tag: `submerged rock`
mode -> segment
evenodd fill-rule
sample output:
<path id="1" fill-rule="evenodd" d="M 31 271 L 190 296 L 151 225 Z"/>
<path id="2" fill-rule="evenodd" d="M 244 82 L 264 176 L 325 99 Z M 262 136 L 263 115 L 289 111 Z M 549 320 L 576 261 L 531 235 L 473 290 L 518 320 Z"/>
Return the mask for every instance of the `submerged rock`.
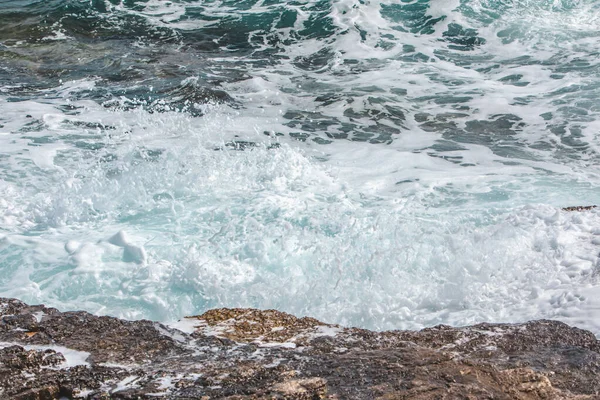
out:
<path id="1" fill-rule="evenodd" d="M 593 209 L 597 207 L 596 205 L 593 205 L 589 206 L 575 206 L 565 207 L 561 210 L 573 212 L 574 211 L 588 211 Z"/>
<path id="2" fill-rule="evenodd" d="M 200 316 L 186 318 L 179 326 L 186 327 L 185 332 L 149 321 L 126 321 L 115 318 L 95 316 L 85 312 L 63 312 L 42 306 L 30 306 L 17 299 L 0 299 L 0 399 L 27 399 L 87 398 L 94 399 L 383 399 L 600 399 L 600 344 L 592 333 L 555 321 L 540 320 L 521 324 L 485 324 L 456 328 L 442 325 L 417 332 L 409 331 L 377 332 L 322 323 L 314 318 L 299 318 L 275 310 L 233 309 L 211 310 Z"/>

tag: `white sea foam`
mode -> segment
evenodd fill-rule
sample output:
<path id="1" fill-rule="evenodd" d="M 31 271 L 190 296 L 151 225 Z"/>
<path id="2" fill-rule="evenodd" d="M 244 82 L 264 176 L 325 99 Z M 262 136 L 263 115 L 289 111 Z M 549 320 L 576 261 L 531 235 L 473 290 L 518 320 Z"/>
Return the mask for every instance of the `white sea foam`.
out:
<path id="1" fill-rule="evenodd" d="M 125 390 L 138 387 L 140 386 L 135 382 L 140 378 L 137 376 L 133 375 L 125 378 L 117 383 L 115 388 L 111 390 L 110 389 L 110 393 L 114 393 Z"/>
<path id="2" fill-rule="evenodd" d="M 309 38 L 281 49 L 290 61 L 271 67 L 244 66 L 251 78 L 221 84 L 244 107 L 202 106 L 203 118 L 173 112 L 112 111 L 92 101 L 79 100 L 76 95 L 96 88 L 97 78 L 61 83 L 53 98 L 16 102 L 0 96 L 2 165 L 0 180 L 0 248 L 3 258 L 0 293 L 32 302 L 42 301 L 64 309 L 81 309 L 127 317 L 169 321 L 219 306 L 247 306 L 278 309 L 331 322 L 379 329 L 416 328 L 441 323 L 460 325 L 484 321 L 522 321 L 535 318 L 556 318 L 600 333 L 598 254 L 600 212 L 569 213 L 559 210 L 563 206 L 600 203 L 597 107 L 584 96 L 595 98 L 595 78 L 589 72 L 599 62 L 587 56 L 596 46 L 597 9 L 593 3 L 555 9 L 519 1 L 492 20 L 485 19 L 486 2 L 433 2 L 426 15 L 442 17 L 430 34 L 413 33 L 381 9 L 398 1 L 334 1 L 328 14 L 338 34 L 328 38 Z M 157 26 L 193 30 L 211 23 L 183 18 L 190 3 L 150 1 L 136 10 L 114 5 L 116 11 L 144 16 Z M 341 132 L 342 124 L 355 124 L 349 136 L 366 127 L 399 129 L 385 146 L 341 140 L 322 146 L 310 138 L 330 139 Z M 486 42 L 465 53 L 453 50 L 444 34 L 452 23 L 475 29 Z M 334 121 L 316 130 L 306 142 L 294 141 L 288 136 L 302 130 L 286 112 L 298 112 L 298 119 Z M 526 127 L 497 133 L 498 126 L 478 131 L 469 124 L 496 120 L 498 115 L 513 116 Z M 326 49 L 333 55 L 319 68 L 300 68 L 295 61 Z M 298 13 L 295 30 L 310 18 L 310 0 L 292 6 Z M 558 74 L 555 66 L 575 61 L 585 57 L 589 67 Z M 375 121 L 390 103 L 406 115 L 401 122 L 389 116 Z M 203 10 L 210 18 L 230 11 L 218 1 Z M 251 141 L 258 145 L 239 152 L 231 141 Z M 315 100 L 316 96 L 331 93 L 340 97 L 330 103 Z M 259 2 L 245 13 L 261 13 L 270 8 Z M 577 137 L 588 147 L 574 150 L 568 141 Z M 419 53 L 430 61 L 414 62 L 406 59 Z M 293 29 L 285 27 L 279 34 L 285 40 Z M 450 121 L 451 128 L 427 128 Z M 464 97 L 458 104 L 440 98 Z M 530 61 L 510 61 L 526 53 Z M 568 36 L 568 49 L 556 45 Z M 450 151 L 434 146 L 452 142 Z M 62 111 L 67 105 L 78 110 L 76 114 Z M 549 127 L 562 125 L 566 133 Z"/>
<path id="3" fill-rule="evenodd" d="M 537 173 L 536 164 L 505 167 L 499 158 L 474 147 L 467 154 L 476 166 L 467 168 L 414 152 L 411 142 L 382 147 L 343 142 L 316 150 L 283 144 L 279 149 L 256 148 L 245 152 L 217 151 L 212 126 L 194 127 L 188 117 L 140 113 L 122 115 L 121 129 L 130 131 L 129 139 L 113 149 L 126 162 L 143 136 L 145 148 L 160 145 L 164 151 L 159 162 L 124 164 L 119 177 L 106 176 L 106 169 L 88 170 L 85 163 L 72 165 L 66 156 L 61 167 L 75 177 L 72 183 L 56 186 L 49 181 L 39 195 L 29 198 L 16 194 L 5 200 L 9 209 L 35 210 L 17 215 L 20 227 L 40 223 L 51 229 L 32 239 L 9 232 L 4 249 L 20 263 L 7 263 L 9 280 L 3 280 L 3 293 L 32 301 L 43 299 L 63 308 L 98 309 L 101 303 L 109 313 L 131 318 L 144 317 L 165 320 L 222 305 L 274 308 L 317 317 L 325 321 L 379 328 L 416 328 L 437 323 L 465 324 L 473 322 L 557 318 L 599 331 L 589 316 L 594 308 L 598 261 L 595 242 L 600 215 L 595 210 L 584 214 L 560 212 L 555 206 L 599 201 L 597 189 L 586 179 L 578 184 L 576 172 L 568 169 L 554 173 Z M 135 243 L 145 244 L 147 264 L 126 263 L 121 248 L 133 239 L 105 241 L 123 228 L 135 233 Z M 230 120 L 233 132 L 238 132 L 236 120 Z M 178 131 L 169 134 L 165 122 Z M 169 193 L 157 200 L 156 193 Z"/>

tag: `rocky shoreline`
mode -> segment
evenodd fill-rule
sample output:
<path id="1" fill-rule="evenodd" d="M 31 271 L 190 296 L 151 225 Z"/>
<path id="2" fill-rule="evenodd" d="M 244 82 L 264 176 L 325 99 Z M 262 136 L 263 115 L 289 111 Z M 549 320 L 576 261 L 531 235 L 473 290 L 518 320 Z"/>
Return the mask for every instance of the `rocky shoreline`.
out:
<path id="1" fill-rule="evenodd" d="M 211 310 L 200 316 L 186 318 L 179 326 L 181 330 L 150 321 L 128 321 L 81 312 L 63 312 L 40 305 L 31 306 L 15 299 L 0 298 L 0 399 L 263 399 L 600 399 L 600 343 L 592 333 L 555 321 L 542 320 L 519 324 L 482 324 L 458 328 L 439 326 L 418 331 L 375 332 L 326 324 L 312 318 L 299 318 L 275 310 L 233 309 Z"/>

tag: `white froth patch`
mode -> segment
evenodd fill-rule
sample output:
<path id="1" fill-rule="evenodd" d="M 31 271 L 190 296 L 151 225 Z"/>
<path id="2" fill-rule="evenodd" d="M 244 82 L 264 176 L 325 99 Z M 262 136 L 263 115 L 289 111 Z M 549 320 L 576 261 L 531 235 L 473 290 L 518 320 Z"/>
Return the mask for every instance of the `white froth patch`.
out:
<path id="1" fill-rule="evenodd" d="M 183 377 L 183 375 L 179 375 L 181 376 L 170 377 L 172 376 L 164 377 L 163 377 L 157 380 L 160 384 L 156 389 L 164 391 L 173 388 L 175 383 Z"/>
<path id="2" fill-rule="evenodd" d="M 186 374 L 179 374 L 172 376 L 167 376 L 156 379 L 156 382 L 160 384 L 157 388 L 157 392 L 146 394 L 149 396 L 163 396 L 171 392 L 174 387 L 175 387 L 176 383 L 183 379 L 196 380 L 202 376 L 202 374 L 190 373 Z"/>
<path id="3" fill-rule="evenodd" d="M 275 358 L 271 363 L 267 364 L 264 365 L 264 368 L 275 368 L 279 366 L 284 359 Z"/>
<path id="4" fill-rule="evenodd" d="M 129 364 L 125 364 L 110 362 L 106 362 L 104 363 L 100 363 L 97 365 L 103 366 L 109 368 L 114 368 L 128 370 L 132 370 L 142 367 L 138 364 L 133 363 Z"/>
<path id="5" fill-rule="evenodd" d="M 71 255 L 73 255 L 81 246 L 82 245 L 78 242 L 74 240 L 70 240 L 65 243 L 65 250 Z"/>
<path id="6" fill-rule="evenodd" d="M 125 390 L 140 387 L 138 386 L 140 385 L 135 382 L 141 378 L 138 376 L 132 375 L 125 378 L 117 383 L 115 388 L 111 390 L 110 389 L 110 393 L 117 393 L 117 392 Z"/>
<path id="7" fill-rule="evenodd" d="M 75 398 L 88 398 L 93 392 L 94 394 L 94 390 L 90 389 L 83 389 L 85 390 L 81 390 L 77 391 L 73 394 Z"/>
<path id="8" fill-rule="evenodd" d="M 171 338 L 175 341 L 180 343 L 184 343 L 184 344 L 188 342 L 184 336 L 183 336 L 176 327 L 174 332 L 170 332 L 160 325 L 158 324 L 154 324 L 156 330 L 163 335 Z"/>
<path id="9" fill-rule="evenodd" d="M 39 311 L 32 314 L 35 318 L 38 323 L 40 323 L 45 315 L 46 315 L 43 311 Z"/>
<path id="10" fill-rule="evenodd" d="M 74 272 L 77 273 L 84 274 L 98 271 L 102 269 L 106 268 L 103 261 L 103 256 L 105 252 L 102 247 L 89 243 L 84 243 L 73 252 L 69 252 L 76 265 Z"/>
<path id="11" fill-rule="evenodd" d="M 27 350 L 34 350 L 39 351 L 52 350 L 62 354 L 65 358 L 65 362 L 55 368 L 66 369 L 78 366 L 84 366 L 89 367 L 90 365 L 87 360 L 91 354 L 87 352 L 79 351 L 56 345 L 27 345 L 19 343 L 0 342 L 0 348 L 4 348 L 16 345 L 22 347 Z"/>
<path id="12" fill-rule="evenodd" d="M 334 337 L 340 333 L 343 332 L 344 329 L 340 327 L 336 326 L 331 326 L 324 325 L 320 326 L 317 326 L 315 332 L 313 333 L 314 337 L 319 337 L 323 336 Z"/>
<path id="13" fill-rule="evenodd" d="M 38 147 L 31 149 L 29 149 L 29 153 L 34 164 L 40 168 L 44 169 L 48 169 L 57 168 L 54 164 L 54 159 L 58 150 L 57 148 Z"/>
<path id="14" fill-rule="evenodd" d="M 259 347 L 268 348 L 276 347 L 283 348 L 294 349 L 297 347 L 297 343 L 287 342 L 255 342 Z"/>
<path id="15" fill-rule="evenodd" d="M 124 231 L 120 231 L 109 238 L 107 241 L 112 244 L 119 247 L 123 247 L 123 254 L 122 259 L 126 262 L 131 262 L 139 264 L 145 264 L 147 258 L 146 251 L 143 246 L 133 245 L 135 244 L 130 243 L 129 239 Z"/>
<path id="16" fill-rule="evenodd" d="M 166 323 L 170 327 L 176 329 L 188 334 L 194 333 L 200 325 L 198 320 L 194 318 L 183 318 L 183 319 L 173 322 Z"/>

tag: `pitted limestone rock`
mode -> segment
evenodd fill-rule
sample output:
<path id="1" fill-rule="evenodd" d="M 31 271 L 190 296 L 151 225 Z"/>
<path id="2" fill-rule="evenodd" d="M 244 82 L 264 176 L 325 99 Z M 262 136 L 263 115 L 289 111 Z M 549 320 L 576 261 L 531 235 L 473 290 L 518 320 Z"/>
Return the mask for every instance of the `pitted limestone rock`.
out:
<path id="1" fill-rule="evenodd" d="M 239 308 L 228 309 L 221 308 L 210 310 L 199 316 L 187 317 L 188 320 L 198 320 L 197 329 L 206 334 L 211 334 L 230 339 L 235 341 L 248 343 L 258 341 L 269 343 L 280 343 L 294 341 L 305 341 L 307 337 L 314 333 L 319 326 L 331 326 L 309 317 L 299 318 L 289 314 L 275 310 L 262 310 Z"/>

